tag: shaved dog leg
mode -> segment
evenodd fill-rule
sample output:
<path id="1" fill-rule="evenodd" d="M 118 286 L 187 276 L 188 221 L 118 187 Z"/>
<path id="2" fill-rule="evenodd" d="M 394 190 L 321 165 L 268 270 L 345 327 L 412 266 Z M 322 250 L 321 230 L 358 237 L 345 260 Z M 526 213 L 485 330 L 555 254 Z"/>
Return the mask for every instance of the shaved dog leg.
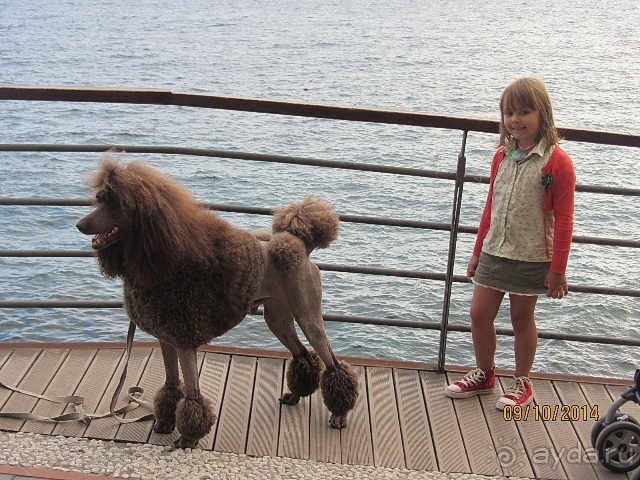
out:
<path id="1" fill-rule="evenodd" d="M 165 374 L 166 378 L 165 383 L 156 393 L 154 400 L 154 411 L 156 418 L 156 422 L 153 428 L 158 433 L 167 434 L 172 432 L 175 428 L 175 415 L 177 403 L 184 397 L 183 388 L 179 378 L 179 366 L 176 348 L 161 341 L 160 345 L 165 369 Z"/>
<path id="2" fill-rule="evenodd" d="M 200 395 L 197 359 L 197 348 L 180 348 L 178 353 L 184 381 L 185 398 L 178 403 L 176 413 L 176 425 L 181 437 L 173 444 L 180 448 L 195 448 L 200 439 L 209 433 L 216 419 L 211 402 L 207 399 Z"/>
<path id="3" fill-rule="evenodd" d="M 295 327 L 293 316 L 289 310 L 285 305 L 274 299 L 268 299 L 264 305 L 264 318 L 269 328 L 282 344 L 292 353 L 294 360 L 287 377 L 287 385 L 290 391 L 283 394 L 279 399 L 280 403 L 291 405 L 297 404 L 304 392 L 295 385 L 301 382 L 296 382 L 297 376 L 290 370 L 298 366 L 309 356 L 309 353 L 298 337 Z"/>

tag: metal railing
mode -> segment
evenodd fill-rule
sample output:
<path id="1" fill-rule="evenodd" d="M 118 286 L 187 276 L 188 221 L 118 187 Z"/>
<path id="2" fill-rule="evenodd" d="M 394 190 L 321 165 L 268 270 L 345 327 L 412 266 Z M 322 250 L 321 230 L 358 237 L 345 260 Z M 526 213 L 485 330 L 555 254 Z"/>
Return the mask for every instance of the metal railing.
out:
<path id="1" fill-rule="evenodd" d="M 495 121 L 404 112 L 342 107 L 179 93 L 163 90 L 128 90 L 0 86 L 0 100 L 120 103 L 185 106 L 361 122 L 369 122 L 457 130 L 463 133 L 456 172 L 444 172 L 373 164 L 200 148 L 189 148 L 170 146 L 28 144 L 0 144 L 0 152 L 103 152 L 110 149 L 136 153 L 198 156 L 309 166 L 448 180 L 455 182 L 450 223 L 427 222 L 371 216 L 341 215 L 341 221 L 348 222 L 430 230 L 449 231 L 447 268 L 445 273 L 318 263 L 321 269 L 327 271 L 443 281 L 445 285 L 441 322 L 430 322 L 348 315 L 324 314 L 325 320 L 436 330 L 440 332 L 440 346 L 438 356 L 438 371 L 444 371 L 447 332 L 470 332 L 470 325 L 449 325 L 449 310 L 453 283 L 469 283 L 466 277 L 453 274 L 458 233 L 477 233 L 477 228 L 459 224 L 464 183 L 488 183 L 488 177 L 467 175 L 465 150 L 468 132 L 496 133 L 499 124 Z M 640 148 L 640 135 L 565 128 L 560 130 L 564 140 Z M 78 301 L 0 300 L 0 308 L 122 308 L 121 301 Z M 539 338 L 634 346 L 640 346 L 640 340 L 605 336 L 570 334 L 540 331 Z M 0 198 L 0 206 L 89 206 L 90 199 L 48 198 Z M 0 257 L 87 257 L 93 254 L 83 250 L 0 250 Z M 640 241 L 614 238 L 574 236 L 573 243 L 640 248 Z M 571 285 L 571 291 L 598 294 L 640 297 L 640 290 L 582 285 Z M 640 196 L 640 189 L 577 185 L 576 192 L 632 196 Z M 220 211 L 267 215 L 273 213 L 270 208 L 232 205 L 206 204 L 210 208 Z M 513 329 L 497 329 L 498 335 L 513 335 Z"/>

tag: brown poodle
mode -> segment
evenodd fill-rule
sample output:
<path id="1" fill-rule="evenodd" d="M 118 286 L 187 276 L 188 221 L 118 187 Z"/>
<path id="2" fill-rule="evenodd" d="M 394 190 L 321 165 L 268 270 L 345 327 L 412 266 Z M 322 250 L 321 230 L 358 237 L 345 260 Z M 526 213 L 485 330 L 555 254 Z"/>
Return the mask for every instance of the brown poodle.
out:
<path id="1" fill-rule="evenodd" d="M 95 193 L 95 210 L 78 222 L 77 227 L 84 234 L 93 235 L 92 245 L 102 272 L 108 278 L 123 278 L 125 307 L 132 323 L 160 340 L 167 380 L 155 395 L 155 432 L 170 433 L 177 427 L 181 435 L 175 446 L 192 448 L 209 432 L 216 419 L 211 402 L 200 394 L 196 349 L 234 327 L 252 310 L 263 304 L 265 319 L 270 330 L 294 356 L 287 374 L 288 392 L 279 401 L 292 406 L 321 386 L 323 401 L 331 413 L 329 422 L 332 428 L 346 427 L 348 412 L 354 407 L 358 394 L 358 377 L 349 365 L 336 359 L 330 347 L 323 324 L 321 308 L 322 285 L 319 270 L 307 257 L 313 249 L 327 247 L 337 236 L 339 219 L 333 208 L 321 199 L 310 196 L 299 203 L 278 209 L 273 218 L 272 233 L 249 233 L 230 224 L 201 205 L 176 181 L 147 166 L 136 162 L 123 166 L 108 154 L 102 159 L 99 169 L 88 183 Z M 315 351 L 309 351 L 297 336 L 294 319 Z M 179 379 L 179 364 L 182 370 L 184 385 Z"/>

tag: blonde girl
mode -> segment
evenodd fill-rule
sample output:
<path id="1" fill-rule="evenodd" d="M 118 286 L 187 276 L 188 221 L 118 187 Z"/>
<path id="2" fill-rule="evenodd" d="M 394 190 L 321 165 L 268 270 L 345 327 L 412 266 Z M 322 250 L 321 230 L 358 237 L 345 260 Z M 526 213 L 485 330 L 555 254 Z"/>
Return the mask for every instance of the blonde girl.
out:
<path id="1" fill-rule="evenodd" d="M 466 274 L 475 283 L 470 311 L 472 336 L 477 367 L 446 389 L 445 394 L 453 399 L 493 392 L 495 385 L 494 362 L 497 340 L 494 322 L 505 294 L 509 296 L 511 321 L 514 332 L 515 371 L 512 383 L 497 402 L 496 407 L 501 410 L 507 405 L 525 405 L 532 401 L 534 392 L 529 378 L 537 347 L 537 332 L 534 313 L 539 294 L 559 300 L 569 292 L 565 274 L 570 250 L 573 227 L 575 173 L 571 159 L 558 145 L 559 137 L 554 123 L 551 102 L 545 85 L 536 78 L 520 78 L 507 87 L 500 98 L 499 144 L 491 165 L 490 186 L 475 245 Z"/>

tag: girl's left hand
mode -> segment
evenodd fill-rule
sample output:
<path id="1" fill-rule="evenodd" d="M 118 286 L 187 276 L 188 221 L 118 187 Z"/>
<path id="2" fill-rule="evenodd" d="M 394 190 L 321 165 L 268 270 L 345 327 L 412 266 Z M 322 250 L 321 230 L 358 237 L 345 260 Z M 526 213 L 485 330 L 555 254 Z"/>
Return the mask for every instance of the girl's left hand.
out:
<path id="1" fill-rule="evenodd" d="M 544 285 L 547 289 L 546 296 L 559 299 L 568 294 L 568 285 L 565 274 L 556 273 L 549 271 L 546 276 L 545 280 Z"/>

